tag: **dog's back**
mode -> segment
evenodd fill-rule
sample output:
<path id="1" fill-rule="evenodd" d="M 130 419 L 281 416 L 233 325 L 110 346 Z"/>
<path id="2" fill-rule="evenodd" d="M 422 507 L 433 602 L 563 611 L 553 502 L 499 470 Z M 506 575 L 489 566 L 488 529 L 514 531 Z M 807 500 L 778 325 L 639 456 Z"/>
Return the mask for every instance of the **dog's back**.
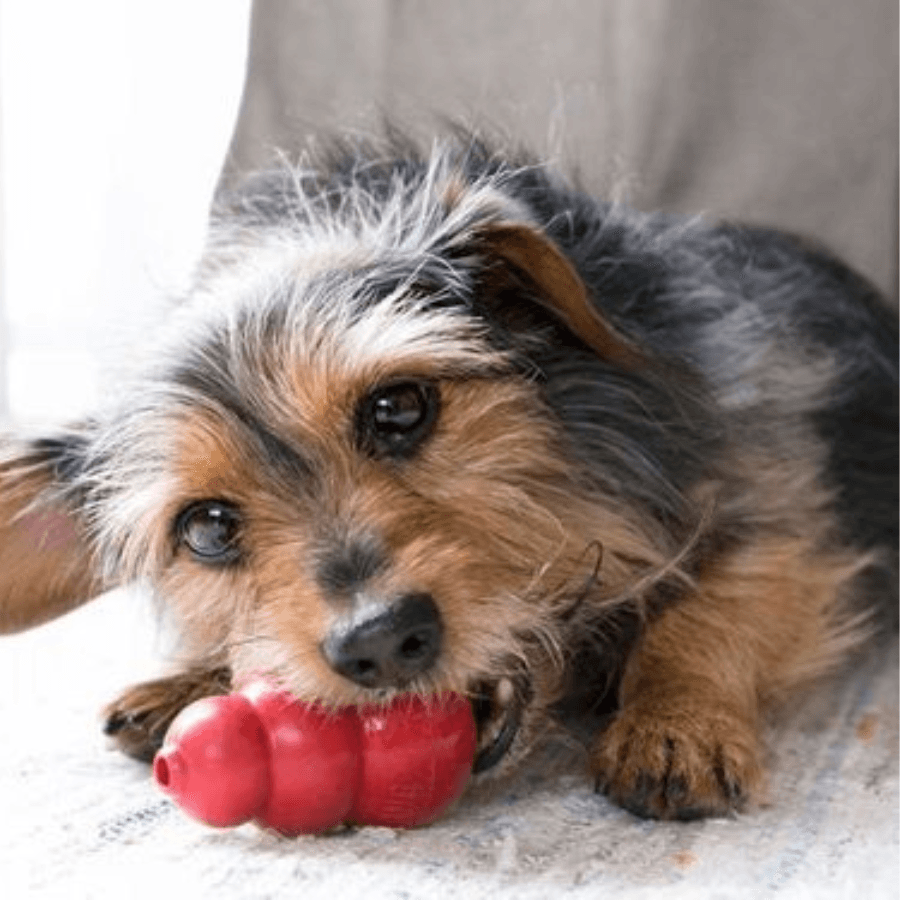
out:
<path id="1" fill-rule="evenodd" d="M 578 269 L 602 313 L 639 345 L 703 375 L 733 441 L 787 467 L 801 458 L 817 471 L 811 474 L 832 497 L 840 541 L 862 550 L 874 550 L 880 562 L 865 571 L 865 600 L 875 599 L 895 627 L 897 620 L 898 472 L 898 329 L 896 313 L 870 283 L 813 242 L 774 230 L 635 211 L 595 200 L 560 184 L 539 167 L 529 167 L 510 179 L 513 191 L 528 203 L 538 221 Z M 714 434 L 698 431 L 695 440 L 712 442 Z M 668 475 L 677 484 L 681 475 L 673 470 Z M 686 460 L 675 456 L 673 468 Z"/>

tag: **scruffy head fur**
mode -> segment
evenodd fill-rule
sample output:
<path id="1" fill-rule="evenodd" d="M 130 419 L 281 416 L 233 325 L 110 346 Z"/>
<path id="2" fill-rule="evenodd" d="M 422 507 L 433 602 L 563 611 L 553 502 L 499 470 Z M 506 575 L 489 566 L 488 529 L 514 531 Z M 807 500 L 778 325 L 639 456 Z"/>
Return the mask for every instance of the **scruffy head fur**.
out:
<path id="1" fill-rule="evenodd" d="M 111 711 L 109 727 L 133 753 L 151 753 L 172 715 L 188 700 L 262 670 L 303 698 L 334 705 L 368 702 L 403 692 L 459 691 L 472 697 L 480 729 L 479 770 L 503 771 L 528 751 L 562 708 L 619 713 L 591 744 L 592 768 L 600 786 L 640 814 L 682 817 L 731 809 L 762 788 L 756 721 L 761 707 L 834 664 L 864 633 L 864 585 L 889 590 L 896 539 L 896 329 L 868 286 L 820 251 L 775 233 L 645 214 L 592 200 L 536 162 L 501 155 L 471 137 L 455 135 L 422 154 L 403 142 L 340 143 L 247 180 L 220 198 L 195 286 L 171 313 L 130 388 L 88 423 L 42 440 L 9 444 L 0 471 L 0 622 L 10 631 L 55 615 L 107 585 L 140 578 L 150 584 L 181 626 L 187 672 L 125 696 Z"/>

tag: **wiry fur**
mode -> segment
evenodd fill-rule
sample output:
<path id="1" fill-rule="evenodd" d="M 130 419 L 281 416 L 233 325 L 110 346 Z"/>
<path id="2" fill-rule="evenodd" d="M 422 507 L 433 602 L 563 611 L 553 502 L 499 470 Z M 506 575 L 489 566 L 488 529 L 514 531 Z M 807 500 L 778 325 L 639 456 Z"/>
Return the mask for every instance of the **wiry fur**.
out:
<path id="1" fill-rule="evenodd" d="M 897 533 L 896 324 L 867 284 L 819 250 L 774 232 L 643 213 L 592 200 L 535 162 L 507 158 L 468 136 L 455 136 L 422 155 L 404 143 L 341 144 L 252 178 L 220 199 L 194 289 L 173 311 L 130 390 L 91 421 L 53 438 L 8 446 L 2 466 L 0 621 L 9 631 L 40 621 L 121 580 L 146 579 L 182 625 L 187 671 L 128 694 L 110 710 L 110 727 L 130 753 L 150 754 L 175 711 L 195 696 L 226 689 L 228 673 L 271 672 L 304 698 L 342 705 L 402 690 L 456 690 L 471 695 L 480 721 L 483 769 L 521 758 L 562 708 L 619 712 L 592 742 L 592 767 L 599 785 L 638 814 L 682 817 L 728 811 L 762 789 L 758 727 L 761 710 L 832 666 L 869 633 L 875 594 L 893 604 Z M 373 619 L 412 593 L 434 598 L 443 627 L 435 663 L 402 684 L 371 689 L 338 673 L 322 652 L 323 640 Z M 362 409 L 380 385 L 426 384 L 437 418 L 421 441 L 395 454 L 373 453 L 360 436 Z M 192 502 L 223 499 L 240 511 L 239 548 L 224 562 L 199 561 L 180 541 L 177 522 Z M 52 547 L 43 539 L 48 521 L 63 524 Z"/>

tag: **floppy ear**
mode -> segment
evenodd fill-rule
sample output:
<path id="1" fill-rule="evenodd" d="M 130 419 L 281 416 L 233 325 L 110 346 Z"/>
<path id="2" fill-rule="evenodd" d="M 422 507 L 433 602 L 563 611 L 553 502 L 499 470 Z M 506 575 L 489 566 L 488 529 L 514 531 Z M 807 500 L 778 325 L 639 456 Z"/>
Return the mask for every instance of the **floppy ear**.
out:
<path id="1" fill-rule="evenodd" d="M 103 588 L 100 577 L 95 576 L 93 554 L 85 528 L 71 502 L 64 499 L 65 468 L 72 465 L 73 443 L 54 439 L 20 444 L 0 444 L 0 633 L 12 633 L 43 623 L 68 611 L 97 595 Z"/>
<path id="2" fill-rule="evenodd" d="M 640 365 L 643 357 L 640 351 L 615 331 L 592 302 L 588 289 L 573 266 L 552 241 L 534 228 L 519 224 L 501 224 L 488 226 L 479 231 L 478 242 L 488 258 L 501 261 L 508 280 L 510 275 L 527 287 L 534 300 L 602 358 L 623 368 L 632 369 Z M 494 273 L 495 288 L 496 280 L 505 276 Z"/>

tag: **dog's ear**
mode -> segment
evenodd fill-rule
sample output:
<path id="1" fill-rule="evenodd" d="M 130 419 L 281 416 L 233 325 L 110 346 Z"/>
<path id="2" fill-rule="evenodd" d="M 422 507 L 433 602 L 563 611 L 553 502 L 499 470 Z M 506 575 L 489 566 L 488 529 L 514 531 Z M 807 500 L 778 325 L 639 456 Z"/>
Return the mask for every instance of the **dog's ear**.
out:
<path id="1" fill-rule="evenodd" d="M 19 442 L 8 441 L 0 445 L 0 633 L 16 632 L 55 618 L 97 595 L 104 587 L 95 571 L 94 556 L 84 523 L 65 489 L 79 450 L 77 438 L 53 439 Z"/>
<path id="2" fill-rule="evenodd" d="M 511 291 L 519 293 L 524 289 L 535 302 L 605 360 L 622 368 L 631 369 L 638 367 L 642 360 L 641 352 L 617 332 L 595 306 L 583 281 L 573 266 L 554 243 L 536 229 L 520 224 L 495 224 L 478 231 L 478 246 L 489 264 L 487 276 L 487 296 L 498 298 Z"/>

